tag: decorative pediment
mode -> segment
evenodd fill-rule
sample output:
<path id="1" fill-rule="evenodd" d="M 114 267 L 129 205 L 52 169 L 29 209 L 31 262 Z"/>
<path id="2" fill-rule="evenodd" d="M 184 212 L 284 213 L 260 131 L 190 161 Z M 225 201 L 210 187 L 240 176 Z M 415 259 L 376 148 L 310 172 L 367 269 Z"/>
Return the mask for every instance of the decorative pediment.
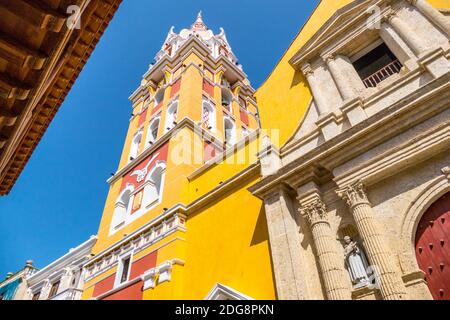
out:
<path id="1" fill-rule="evenodd" d="M 307 61 L 316 57 L 325 51 L 335 43 L 337 39 L 345 37 L 346 34 L 354 34 L 360 32 L 361 29 L 367 29 L 373 21 L 376 21 L 376 17 L 388 8 L 392 0 L 356 0 L 336 11 L 335 13 L 298 52 L 289 60 L 290 64 L 297 68 Z"/>
<path id="2" fill-rule="evenodd" d="M 255 300 L 231 288 L 226 286 L 219 283 L 217 283 L 210 292 L 205 299 L 206 300 Z"/>

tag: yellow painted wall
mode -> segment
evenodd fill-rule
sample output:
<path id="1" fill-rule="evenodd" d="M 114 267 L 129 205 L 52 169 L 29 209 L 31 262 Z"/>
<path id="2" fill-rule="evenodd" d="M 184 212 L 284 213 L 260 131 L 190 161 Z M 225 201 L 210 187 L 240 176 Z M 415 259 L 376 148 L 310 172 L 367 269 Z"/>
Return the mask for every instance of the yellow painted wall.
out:
<path id="1" fill-rule="evenodd" d="M 262 202 L 251 194 L 246 188 L 255 182 L 258 176 L 248 181 L 244 181 L 236 185 L 234 190 L 214 198 L 214 202 L 196 212 L 190 214 L 186 224 L 188 231 L 186 235 L 187 242 L 186 253 L 187 259 L 185 267 L 186 276 L 185 281 L 186 290 L 182 296 L 188 299 L 204 299 L 217 282 L 225 285 L 256 299 L 275 299 L 276 295 L 272 269 L 267 226 L 264 209 Z"/>

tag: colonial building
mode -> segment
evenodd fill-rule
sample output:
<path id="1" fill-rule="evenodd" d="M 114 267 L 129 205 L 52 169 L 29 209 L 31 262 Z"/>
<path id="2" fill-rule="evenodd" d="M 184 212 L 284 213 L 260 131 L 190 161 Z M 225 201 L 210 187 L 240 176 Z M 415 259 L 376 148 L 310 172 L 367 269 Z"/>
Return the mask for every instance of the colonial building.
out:
<path id="1" fill-rule="evenodd" d="M 84 278 L 85 270 L 84 265 L 90 258 L 90 252 L 97 239 L 96 235 L 75 248 L 70 249 L 68 253 L 61 257 L 42 269 L 28 276 L 26 280 L 27 288 L 23 297 L 24 300 L 80 300 L 84 283 Z"/>
<path id="2" fill-rule="evenodd" d="M 375 0 L 371 1 L 322 1 L 257 95 L 263 127 L 288 128 L 281 133 L 282 142 L 269 144 L 260 154 L 262 180 L 250 187 L 252 193 L 264 200 L 278 299 L 450 299 L 450 110 L 449 106 L 450 54 L 449 46 L 450 24 L 448 1 Z M 286 110 L 287 115 L 265 122 L 274 110 Z M 288 118 L 301 113 L 295 131 Z"/>
<path id="3" fill-rule="evenodd" d="M 251 163 L 246 155 L 249 143 L 255 144 L 260 127 L 257 104 L 253 96 L 254 92 L 228 41 L 223 28 L 217 35 L 207 28 L 200 13 L 192 26 L 177 33 L 172 28 L 137 90 L 131 95 L 132 115 L 118 171 L 108 180 L 110 189 L 98 233 L 98 240 L 93 249 L 93 257 L 88 263 L 83 298 L 107 300 L 124 299 L 236 299 L 274 299 L 275 293 L 265 219 L 261 212 L 262 202 L 245 189 L 252 182 L 258 182 L 259 173 L 255 164 L 258 149 L 252 150 Z"/>
<path id="4" fill-rule="evenodd" d="M 263 85 L 255 92 L 234 53 L 223 30 L 216 34 L 206 26 L 200 13 L 191 27 L 177 32 L 172 28 L 137 89 L 131 96 L 132 113 L 118 170 L 108 181 L 110 187 L 92 256 L 85 264 L 82 299 L 114 300 L 119 299 L 321 299 L 339 300 L 382 299 L 450 299 L 450 110 L 449 106 L 450 50 L 449 3 L 445 0 L 322 0 Z M 29 298 L 37 293 L 44 278 L 52 280 L 52 267 L 34 275 Z"/>
<path id="5" fill-rule="evenodd" d="M 24 300 L 26 296 L 27 292 L 27 278 L 37 272 L 37 269 L 33 265 L 33 261 L 29 260 L 23 268 L 19 271 L 15 273 L 9 272 L 4 280 L 0 284 L 0 300 Z"/>
<path id="6" fill-rule="evenodd" d="M 0 1 L 0 196 L 8 194 L 78 76 L 119 6 L 122 0 L 15 0 L 13 1 Z"/>

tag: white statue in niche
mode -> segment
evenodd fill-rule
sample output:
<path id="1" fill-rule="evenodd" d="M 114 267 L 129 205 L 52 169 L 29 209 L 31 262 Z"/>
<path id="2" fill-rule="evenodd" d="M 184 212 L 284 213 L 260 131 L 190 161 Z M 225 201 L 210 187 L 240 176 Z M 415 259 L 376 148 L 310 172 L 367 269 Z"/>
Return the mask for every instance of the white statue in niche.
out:
<path id="1" fill-rule="evenodd" d="M 366 258 L 364 252 L 360 248 L 356 242 L 352 240 L 348 235 L 344 239 L 344 249 L 345 259 L 348 271 L 350 275 L 352 283 L 357 287 L 360 287 L 371 283 L 368 272 L 369 264 Z"/>

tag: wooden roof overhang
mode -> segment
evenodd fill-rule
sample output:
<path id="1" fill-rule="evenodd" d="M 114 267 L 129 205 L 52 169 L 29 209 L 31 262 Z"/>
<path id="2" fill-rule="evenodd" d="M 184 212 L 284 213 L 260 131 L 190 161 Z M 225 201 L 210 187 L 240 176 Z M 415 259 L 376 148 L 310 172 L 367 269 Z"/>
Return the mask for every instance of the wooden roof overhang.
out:
<path id="1" fill-rule="evenodd" d="M 118 8 L 122 0 L 0 0 L 0 195 L 8 194 L 84 66 Z M 75 15 L 80 12 L 79 28 L 70 27 L 70 22 L 75 20 Z"/>

